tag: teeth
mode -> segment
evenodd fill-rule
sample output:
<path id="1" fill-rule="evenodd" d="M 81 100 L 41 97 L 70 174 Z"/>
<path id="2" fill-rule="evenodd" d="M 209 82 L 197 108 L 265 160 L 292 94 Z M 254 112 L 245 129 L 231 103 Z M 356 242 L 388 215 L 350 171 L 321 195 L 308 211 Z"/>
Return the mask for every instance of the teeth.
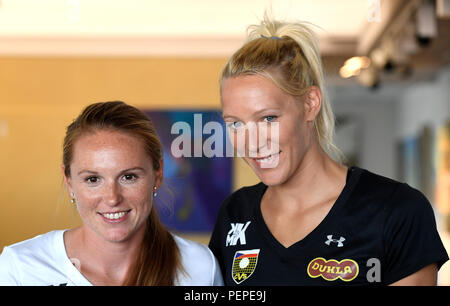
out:
<path id="1" fill-rule="evenodd" d="M 272 159 L 272 155 L 270 156 L 259 160 L 262 161 L 268 161 Z"/>
<path id="2" fill-rule="evenodd" d="M 102 214 L 105 218 L 113 220 L 118 219 L 123 217 L 127 212 L 121 212 L 117 213 L 108 213 Z"/>
<path id="3" fill-rule="evenodd" d="M 274 168 L 278 165 L 279 157 L 279 152 L 274 154 L 273 154 L 263 158 L 260 158 L 256 159 L 257 163 L 258 163 L 259 167 L 264 168 Z"/>

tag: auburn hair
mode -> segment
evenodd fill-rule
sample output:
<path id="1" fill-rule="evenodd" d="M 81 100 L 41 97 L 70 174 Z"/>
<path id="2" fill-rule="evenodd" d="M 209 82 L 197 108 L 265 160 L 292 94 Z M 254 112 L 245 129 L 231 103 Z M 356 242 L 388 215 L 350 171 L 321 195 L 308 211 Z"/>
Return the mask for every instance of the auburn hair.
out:
<path id="1" fill-rule="evenodd" d="M 232 55 L 224 67 L 220 78 L 221 90 L 224 79 L 245 75 L 261 75 L 273 81 L 280 89 L 293 96 L 300 98 L 304 96 L 312 86 L 316 86 L 322 94 L 322 105 L 314 123 L 316 136 L 321 148 L 339 162 L 345 158 L 342 153 L 333 142 L 335 119 L 325 90 L 323 69 L 316 36 L 309 23 L 303 22 L 284 22 L 272 20 L 265 14 L 263 21 L 258 25 L 249 25 L 246 43 Z"/>
<path id="2" fill-rule="evenodd" d="M 121 101 L 113 101 L 90 104 L 82 112 L 67 128 L 63 144 L 63 162 L 65 169 L 65 176 L 70 178 L 70 165 L 73 158 L 74 144 L 84 134 L 106 129 L 126 133 L 140 139 L 146 152 L 151 159 L 155 171 L 160 170 L 160 162 L 163 157 L 162 146 L 151 120 L 140 110 Z M 153 285 L 169 286 L 175 284 L 177 272 L 182 270 L 180 252 L 172 235 L 161 223 L 154 204 L 145 225 L 146 227 L 145 234 L 136 260 L 128 272 L 124 285 L 148 286 Z"/>

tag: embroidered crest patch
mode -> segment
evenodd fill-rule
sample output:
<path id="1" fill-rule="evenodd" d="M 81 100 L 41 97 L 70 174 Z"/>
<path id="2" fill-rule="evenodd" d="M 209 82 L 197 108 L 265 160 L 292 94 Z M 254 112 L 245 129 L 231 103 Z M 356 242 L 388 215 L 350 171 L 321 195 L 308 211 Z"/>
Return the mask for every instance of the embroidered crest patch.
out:
<path id="1" fill-rule="evenodd" d="M 256 267 L 258 260 L 260 249 L 254 249 L 252 250 L 247 250 L 237 251 L 234 256 L 232 270 L 232 277 L 234 281 L 238 284 L 242 283 L 244 281 L 250 277 L 253 273 Z"/>

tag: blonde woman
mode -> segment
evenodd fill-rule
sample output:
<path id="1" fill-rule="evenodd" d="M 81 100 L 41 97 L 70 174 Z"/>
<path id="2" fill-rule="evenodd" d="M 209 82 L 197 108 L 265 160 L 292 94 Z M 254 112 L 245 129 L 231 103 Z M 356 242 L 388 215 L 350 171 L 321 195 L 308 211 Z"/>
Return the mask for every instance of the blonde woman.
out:
<path id="1" fill-rule="evenodd" d="M 120 101 L 90 104 L 68 128 L 64 141 L 62 170 L 72 204 L 77 206 L 83 225 L 77 228 L 53 231 L 5 248 L 0 257 L 0 285 L 137 285 L 141 286 L 158 285 L 200 285 L 205 286 L 222 285 L 223 281 L 216 259 L 206 245 L 183 239 L 170 233 L 159 220 L 154 204 L 157 192 L 163 182 L 163 158 L 162 146 L 151 121 L 143 112 Z"/>
<path id="2" fill-rule="evenodd" d="M 332 141 L 334 119 L 326 94 L 321 62 L 315 35 L 308 24 L 273 21 L 266 17 L 262 23 L 249 28 L 248 41 L 234 53 L 224 67 L 221 78 L 221 100 L 224 120 L 229 128 L 230 138 L 240 152 L 245 152 L 244 160 L 261 180 L 259 184 L 236 191 L 225 200 L 221 208 L 209 245 L 219 260 L 226 285 L 359 285 L 377 284 L 390 285 L 436 285 L 437 271 L 448 257 L 437 231 L 432 208 L 426 198 L 418 191 L 408 186 L 357 167 L 346 168 L 340 161 L 340 153 Z M 250 126 L 260 126 L 255 123 L 277 124 L 277 130 L 269 128 L 267 141 L 249 142 Z M 236 136 L 243 130 L 247 135 L 241 147 Z"/>

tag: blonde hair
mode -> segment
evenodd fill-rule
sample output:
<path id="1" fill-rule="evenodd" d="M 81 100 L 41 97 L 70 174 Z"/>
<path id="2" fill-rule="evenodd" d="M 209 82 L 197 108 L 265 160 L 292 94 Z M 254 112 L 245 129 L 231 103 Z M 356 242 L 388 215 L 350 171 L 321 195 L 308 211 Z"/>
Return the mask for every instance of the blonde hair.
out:
<path id="1" fill-rule="evenodd" d="M 231 56 L 222 71 L 220 82 L 222 87 L 223 81 L 228 78 L 244 75 L 261 75 L 270 79 L 282 90 L 293 96 L 301 98 L 307 92 L 310 87 L 315 86 L 322 92 L 322 105 L 314 123 L 317 138 L 321 148 L 334 159 L 340 162 L 345 158 L 342 153 L 333 142 L 335 120 L 326 92 L 322 64 L 319 52 L 317 37 L 307 22 L 283 22 L 268 19 L 267 14 L 259 25 L 249 25 L 247 42 Z"/>

